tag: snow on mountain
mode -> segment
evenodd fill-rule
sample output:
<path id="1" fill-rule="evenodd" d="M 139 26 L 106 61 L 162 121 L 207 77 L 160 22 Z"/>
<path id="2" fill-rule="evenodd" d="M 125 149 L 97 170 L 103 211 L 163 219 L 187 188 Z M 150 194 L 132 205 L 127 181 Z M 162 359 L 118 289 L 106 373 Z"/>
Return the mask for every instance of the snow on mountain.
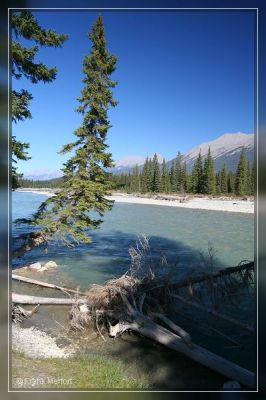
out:
<path id="1" fill-rule="evenodd" d="M 134 167 L 136 164 L 139 165 L 143 164 L 145 161 L 145 157 L 141 156 L 133 155 L 129 155 L 125 157 L 124 157 L 121 159 L 116 161 L 115 164 L 117 168 L 122 167 Z"/>
<path id="2" fill-rule="evenodd" d="M 63 175 L 62 171 L 46 169 L 37 169 L 39 170 L 34 170 L 24 173 L 23 178 L 33 180 L 48 180 L 56 178 L 62 177 Z"/>
<path id="3" fill-rule="evenodd" d="M 224 163 L 228 171 L 231 170 L 234 172 L 236 171 L 241 151 L 245 147 L 245 155 L 247 160 L 252 163 L 254 159 L 254 134 L 247 134 L 240 132 L 236 133 L 227 133 L 221 136 L 216 139 L 209 142 L 203 143 L 195 147 L 185 154 L 184 154 L 182 159 L 186 162 L 188 171 L 191 171 L 196 158 L 200 150 L 203 158 L 203 160 L 206 156 L 210 146 L 211 153 L 214 159 L 214 163 L 216 171 L 222 170 Z"/>
<path id="4" fill-rule="evenodd" d="M 224 155 L 228 153 L 234 154 L 234 152 L 238 152 L 240 148 L 245 147 L 246 149 L 250 148 L 250 149 L 254 147 L 254 134 L 247 134 L 239 132 L 237 133 L 227 133 L 210 142 L 203 143 L 195 147 L 183 156 L 183 161 L 187 162 L 193 160 L 197 157 L 200 150 L 203 157 L 207 156 L 206 155 L 210 146 L 212 156 L 215 159 Z"/>
<path id="5" fill-rule="evenodd" d="M 121 159 L 116 161 L 115 163 L 115 167 L 108 170 L 111 172 L 115 174 L 123 173 L 127 173 L 133 170 L 134 166 L 137 165 L 139 166 L 141 171 L 144 162 L 145 164 L 146 157 L 142 156 L 132 155 L 128 155 Z M 163 163 L 163 157 L 161 154 L 157 153 L 156 152 L 159 163 Z M 153 158 L 154 154 L 149 155 L 148 158 Z"/>

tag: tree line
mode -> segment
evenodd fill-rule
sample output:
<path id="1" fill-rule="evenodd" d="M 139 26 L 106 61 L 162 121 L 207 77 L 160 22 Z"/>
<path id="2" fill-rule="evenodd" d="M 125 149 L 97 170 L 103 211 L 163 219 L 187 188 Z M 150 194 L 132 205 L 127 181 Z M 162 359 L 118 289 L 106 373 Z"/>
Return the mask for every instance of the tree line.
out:
<path id="1" fill-rule="evenodd" d="M 152 193 L 188 193 L 218 195 L 222 194 L 249 195 L 254 195 L 255 169 L 254 162 L 251 166 L 245 155 L 244 147 L 241 152 L 236 172 L 228 171 L 225 164 L 221 170 L 216 172 L 214 166 L 214 161 L 211 152 L 210 147 L 207 155 L 204 161 L 200 151 L 196 159 L 191 173 L 188 172 L 186 162 L 182 162 L 182 157 L 180 151 L 169 169 L 164 158 L 161 166 L 155 153 L 152 159 L 147 157 L 141 171 L 137 164 L 131 173 L 124 173 L 112 176 L 112 180 L 115 188 L 129 192 Z"/>

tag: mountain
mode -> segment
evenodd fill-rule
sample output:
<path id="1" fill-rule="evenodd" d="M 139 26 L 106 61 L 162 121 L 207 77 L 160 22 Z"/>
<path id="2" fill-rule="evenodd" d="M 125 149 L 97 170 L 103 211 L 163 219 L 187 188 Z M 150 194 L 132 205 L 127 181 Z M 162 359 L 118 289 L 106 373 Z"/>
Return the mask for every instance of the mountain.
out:
<path id="1" fill-rule="evenodd" d="M 216 139 L 209 142 L 203 143 L 195 147 L 185 154 L 184 154 L 182 158 L 183 162 L 186 162 L 188 171 L 190 172 L 197 157 L 200 150 L 202 155 L 203 159 L 206 157 L 209 147 L 210 147 L 212 155 L 214 159 L 215 169 L 218 170 L 222 169 L 225 162 L 227 170 L 231 170 L 234 172 L 236 171 L 239 159 L 240 154 L 243 147 L 245 148 L 245 156 L 248 161 L 253 162 L 254 158 L 254 134 L 247 134 L 239 132 L 237 133 L 227 133 L 221 136 Z M 169 160 L 167 164 L 171 166 L 173 160 Z"/>
<path id="2" fill-rule="evenodd" d="M 140 167 L 140 171 L 141 170 L 146 158 L 146 157 L 142 156 L 129 155 L 115 162 L 115 167 L 108 170 L 108 171 L 113 173 L 116 174 L 127 173 L 131 172 L 136 164 Z M 158 158 L 159 163 L 162 163 L 163 159 L 162 155 L 158 153 L 156 153 Z M 153 158 L 154 154 L 151 155 L 147 157 Z"/>
<path id="3" fill-rule="evenodd" d="M 33 181 L 40 180 L 48 180 L 61 177 L 63 176 L 63 173 L 61 171 L 55 170 L 44 169 L 41 169 L 37 170 L 33 170 L 29 172 L 24 173 L 23 176 L 24 179 L 35 180 Z"/>
<path id="4" fill-rule="evenodd" d="M 182 156 L 182 160 L 186 162 L 188 171 L 191 172 L 196 158 L 200 150 L 203 158 L 207 155 L 209 145 L 214 161 L 216 170 L 221 170 L 225 162 L 228 171 L 231 170 L 235 173 L 237 166 L 241 150 L 244 147 L 246 151 L 246 159 L 252 163 L 254 159 L 254 134 L 247 134 L 239 132 L 237 133 L 226 133 L 216 139 L 199 145 L 193 148 Z M 107 171 L 117 174 L 132 172 L 135 165 L 138 164 L 141 172 L 146 156 L 129 155 L 115 162 L 116 166 Z M 57 171 L 46 169 L 39 169 L 24 174 L 24 178 L 32 180 L 47 180 L 57 178 L 63 175 L 61 171 Z M 163 157 L 158 152 L 157 154 L 159 162 L 162 163 Z M 169 169 L 173 161 L 173 160 L 166 162 Z M 154 154 L 153 154 L 148 157 L 152 158 Z"/>

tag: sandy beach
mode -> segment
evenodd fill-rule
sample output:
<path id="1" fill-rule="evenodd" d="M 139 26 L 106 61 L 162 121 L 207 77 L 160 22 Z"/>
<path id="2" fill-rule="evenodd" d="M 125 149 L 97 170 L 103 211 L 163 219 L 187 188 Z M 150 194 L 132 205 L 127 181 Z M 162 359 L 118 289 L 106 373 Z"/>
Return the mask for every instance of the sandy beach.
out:
<path id="1" fill-rule="evenodd" d="M 187 195 L 187 199 L 184 203 L 181 197 L 171 195 L 145 196 L 122 193 L 115 193 L 108 197 L 108 198 L 116 202 L 138 204 L 155 205 L 173 207 L 207 210 L 247 213 L 251 214 L 254 213 L 254 200 L 250 198 L 246 200 L 242 199 L 221 197 L 219 198 L 215 198 L 191 196 Z M 16 190 L 22 192 L 29 192 L 49 196 L 53 196 L 55 193 L 51 190 L 44 189 L 22 189 Z"/>

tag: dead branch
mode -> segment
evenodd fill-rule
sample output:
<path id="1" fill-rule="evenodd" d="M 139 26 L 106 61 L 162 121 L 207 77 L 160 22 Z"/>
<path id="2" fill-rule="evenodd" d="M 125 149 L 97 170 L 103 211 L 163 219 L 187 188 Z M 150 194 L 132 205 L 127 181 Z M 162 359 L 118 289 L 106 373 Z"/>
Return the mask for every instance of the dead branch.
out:
<path id="1" fill-rule="evenodd" d="M 155 317 L 161 319 L 170 329 L 176 333 L 183 339 L 186 344 L 191 345 L 192 342 L 190 334 L 174 323 L 168 318 L 164 315 L 160 313 L 153 313 L 152 312 L 151 317 Z"/>
<path id="2" fill-rule="evenodd" d="M 166 281 L 167 285 L 174 289 L 178 289 L 186 287 L 190 285 L 201 283 L 205 281 L 211 280 L 219 278 L 236 273 L 241 273 L 242 271 L 249 270 L 254 270 L 254 263 L 253 261 L 233 267 L 228 267 L 224 269 L 219 270 L 212 273 L 202 273 L 198 275 L 189 277 L 184 279 L 177 282 L 171 282 L 173 283 Z M 162 287 L 166 284 L 164 282 L 160 282 L 159 284 L 148 289 L 149 290 L 154 290 Z"/>
<path id="3" fill-rule="evenodd" d="M 173 297 L 188 305 L 196 308 L 206 312 L 217 318 L 222 319 L 240 327 L 250 332 L 254 333 L 254 328 L 250 326 L 244 324 L 237 320 L 233 318 L 219 313 L 207 307 L 202 305 L 183 298 L 183 297 L 173 293 L 172 297 Z"/>
<path id="4" fill-rule="evenodd" d="M 39 286 L 55 289 L 65 292 L 68 292 L 76 294 L 78 290 L 63 287 L 56 285 L 48 283 L 30 278 L 21 276 L 14 274 L 12 274 L 12 279 L 15 280 L 27 283 L 32 284 Z M 84 295 L 85 296 L 86 294 L 82 292 L 79 292 L 80 295 Z"/>
<path id="5" fill-rule="evenodd" d="M 255 377 L 254 373 L 243 368 L 195 344 L 191 347 L 189 346 L 177 335 L 146 317 L 141 313 L 135 310 L 134 313 L 130 316 L 133 321 L 132 323 L 120 322 L 114 326 L 111 326 L 110 332 L 111 336 L 117 336 L 129 329 L 141 334 L 175 351 L 181 352 L 193 360 L 218 372 L 225 376 L 235 380 L 248 387 L 254 387 L 255 383 Z"/>

